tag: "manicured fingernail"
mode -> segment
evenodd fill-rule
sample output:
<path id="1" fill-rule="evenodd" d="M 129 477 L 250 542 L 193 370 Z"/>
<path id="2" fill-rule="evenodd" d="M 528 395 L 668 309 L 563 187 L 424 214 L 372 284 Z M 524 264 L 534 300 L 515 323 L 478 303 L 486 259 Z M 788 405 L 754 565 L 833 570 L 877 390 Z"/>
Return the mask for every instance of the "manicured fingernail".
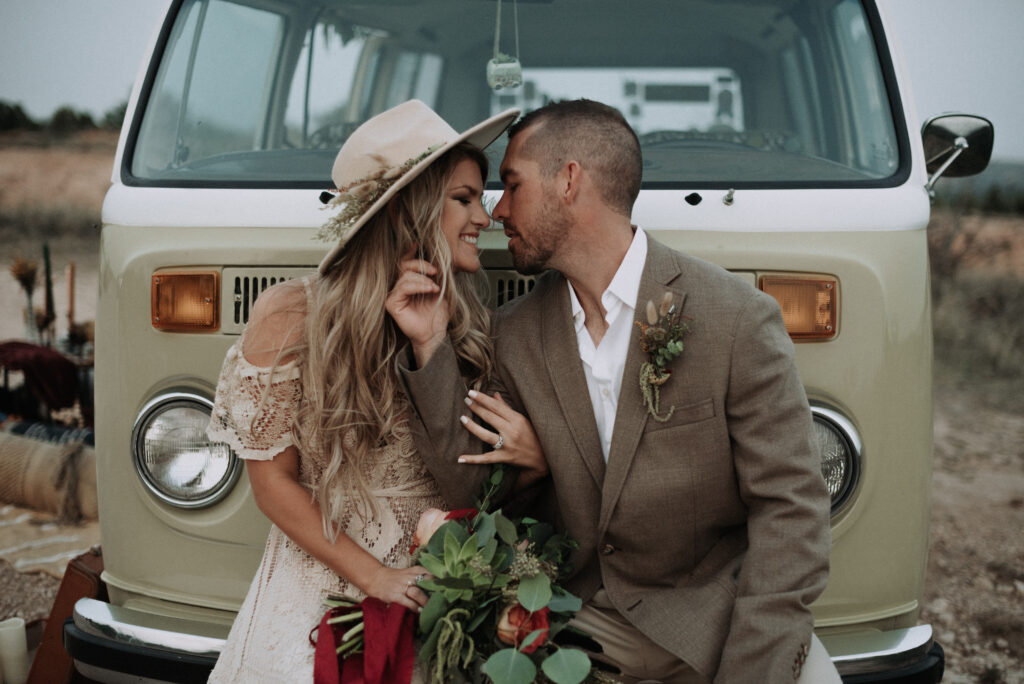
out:
<path id="1" fill-rule="evenodd" d="M 467 463 L 466 462 L 466 460 L 464 458 L 460 457 L 457 462 L 461 464 Z"/>
<path id="2" fill-rule="evenodd" d="M 478 393 L 474 390 L 469 390 L 468 393 L 469 397 L 474 398 L 476 398 L 477 394 Z"/>
<path id="3" fill-rule="evenodd" d="M 460 416 L 460 421 L 463 425 L 464 424 L 468 423 L 468 417 L 466 416 Z"/>
<path id="4" fill-rule="evenodd" d="M 472 406 L 473 402 L 471 398 L 468 397 L 464 399 L 464 400 L 467 405 Z"/>

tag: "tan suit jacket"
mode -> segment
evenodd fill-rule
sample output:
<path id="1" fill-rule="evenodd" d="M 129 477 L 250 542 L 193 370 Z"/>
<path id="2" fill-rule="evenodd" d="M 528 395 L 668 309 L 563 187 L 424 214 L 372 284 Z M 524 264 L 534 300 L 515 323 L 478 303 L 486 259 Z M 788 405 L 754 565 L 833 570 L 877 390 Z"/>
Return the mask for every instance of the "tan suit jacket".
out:
<path id="1" fill-rule="evenodd" d="M 587 601 L 602 584 L 618 611 L 647 636 L 710 679 L 727 682 L 789 682 L 798 675 L 814 624 L 808 607 L 826 586 L 829 548 L 829 502 L 812 439 L 811 414 L 793 362 L 793 349 L 775 300 L 718 267 L 673 251 L 651 239 L 635 311 L 641 316 L 648 299 L 658 304 L 669 290 L 690 321 L 683 354 L 672 363 L 672 377 L 661 389 L 661 408 L 676 407 L 667 423 L 652 419 L 644 406 L 638 381 L 640 366 L 646 359 L 637 341 L 629 347 L 607 465 L 603 457 L 572 321 L 566 280 L 556 271 L 542 275 L 531 293 L 514 300 L 494 314 L 495 384 L 511 404 L 530 418 L 549 463 L 562 525 L 580 543 L 568 588 Z M 446 345 L 420 371 L 399 366 L 420 421 L 411 420 L 422 453 L 452 504 L 467 505 L 478 490 L 479 468 L 454 463 L 458 454 L 479 451 L 479 443 L 457 422 L 465 395 L 451 347 Z"/>

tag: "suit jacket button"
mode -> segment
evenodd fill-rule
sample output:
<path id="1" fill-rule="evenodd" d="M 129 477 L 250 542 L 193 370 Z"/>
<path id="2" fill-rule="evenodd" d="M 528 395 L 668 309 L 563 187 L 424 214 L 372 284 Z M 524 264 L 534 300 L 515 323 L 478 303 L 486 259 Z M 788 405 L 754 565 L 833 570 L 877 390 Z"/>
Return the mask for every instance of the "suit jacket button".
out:
<path id="1" fill-rule="evenodd" d="M 600 553 L 603 555 L 612 555 L 615 551 L 614 545 L 608 544 L 603 544 L 600 549 Z"/>

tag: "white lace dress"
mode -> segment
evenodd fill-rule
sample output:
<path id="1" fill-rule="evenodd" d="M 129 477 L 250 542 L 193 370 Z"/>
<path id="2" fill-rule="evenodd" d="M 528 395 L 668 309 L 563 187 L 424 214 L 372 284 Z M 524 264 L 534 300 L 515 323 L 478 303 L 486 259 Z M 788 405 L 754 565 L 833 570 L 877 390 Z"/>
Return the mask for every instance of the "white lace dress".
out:
<path id="1" fill-rule="evenodd" d="M 272 526 L 261 562 L 209 682 L 312 682 L 314 650 L 307 639 L 311 629 L 317 625 L 324 611 L 321 601 L 329 592 L 362 598 L 362 593 L 292 542 L 276 525 Z M 301 396 L 300 369 L 294 363 L 279 365 L 271 374 L 270 369 L 253 366 L 243 357 L 241 338 L 228 352 L 220 377 L 208 435 L 214 440 L 228 442 L 240 457 L 248 459 L 270 459 L 293 444 L 291 426 Z M 415 451 L 407 427 L 398 431 L 398 440 L 375 451 L 366 471 L 381 515 L 365 526 L 350 508 L 339 522 L 340 529 L 384 564 L 393 568 L 412 565 L 409 551 L 420 512 L 429 507 L 444 507 L 438 486 Z M 326 465 L 317 455 L 300 448 L 299 481 L 311 491 Z"/>

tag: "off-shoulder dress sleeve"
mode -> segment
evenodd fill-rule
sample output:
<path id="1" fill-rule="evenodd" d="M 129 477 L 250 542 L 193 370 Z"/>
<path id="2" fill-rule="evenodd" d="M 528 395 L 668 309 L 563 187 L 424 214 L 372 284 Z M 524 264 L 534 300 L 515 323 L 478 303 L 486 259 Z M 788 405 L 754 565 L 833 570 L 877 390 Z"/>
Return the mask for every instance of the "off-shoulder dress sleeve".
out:
<path id="1" fill-rule="evenodd" d="M 301 394 L 299 366 L 294 362 L 284 363 L 272 368 L 258 367 L 249 362 L 242 353 L 243 336 L 228 350 L 220 375 L 207 436 L 213 441 L 227 443 L 241 459 L 269 460 L 293 444 L 292 428 Z"/>

